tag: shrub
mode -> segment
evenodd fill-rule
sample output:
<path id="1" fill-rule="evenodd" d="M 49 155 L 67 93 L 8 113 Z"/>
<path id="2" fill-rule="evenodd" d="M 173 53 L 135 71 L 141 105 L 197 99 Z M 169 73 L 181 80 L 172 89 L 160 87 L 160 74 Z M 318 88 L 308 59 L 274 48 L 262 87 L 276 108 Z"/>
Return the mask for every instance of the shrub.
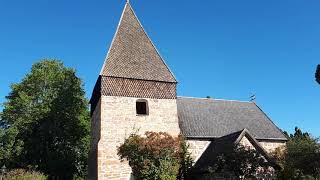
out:
<path id="1" fill-rule="evenodd" d="M 5 180 L 46 180 L 47 178 L 48 177 L 39 172 L 35 171 L 27 171 L 23 169 L 15 169 L 10 171 L 2 178 Z"/>
<path id="2" fill-rule="evenodd" d="M 138 179 L 170 180 L 174 180 L 178 178 L 183 179 L 186 173 L 191 166 L 192 162 L 190 155 L 186 150 L 187 147 L 182 137 L 173 137 L 167 133 L 161 132 L 158 133 L 154 132 L 146 132 L 145 137 L 135 134 L 131 134 L 125 141 L 118 149 L 118 154 L 121 160 L 127 160 L 132 169 L 133 175 Z"/>

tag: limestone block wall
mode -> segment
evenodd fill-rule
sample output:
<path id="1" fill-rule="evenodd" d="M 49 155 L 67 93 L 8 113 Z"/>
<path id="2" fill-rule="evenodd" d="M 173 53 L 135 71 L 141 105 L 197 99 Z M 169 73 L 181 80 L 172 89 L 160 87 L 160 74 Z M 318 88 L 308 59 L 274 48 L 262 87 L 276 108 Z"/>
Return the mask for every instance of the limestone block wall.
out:
<path id="1" fill-rule="evenodd" d="M 264 149 L 269 153 L 272 153 L 276 148 L 285 146 L 286 144 L 286 142 L 282 141 L 259 141 L 259 142 Z"/>
<path id="2" fill-rule="evenodd" d="M 122 179 L 125 180 L 130 179 L 131 169 L 126 161 L 121 163 L 117 154 L 117 149 L 127 136 L 136 131 L 140 134 L 144 134 L 145 131 L 166 132 L 175 136 L 180 133 L 178 122 L 177 108 L 176 99 L 156 99 L 144 98 L 148 101 L 149 111 L 149 115 L 136 115 L 136 100 L 140 99 L 142 98 L 108 96 L 101 96 L 101 129 L 100 138 L 97 151 L 98 160 L 97 164 L 98 180 Z"/>
<path id="3" fill-rule="evenodd" d="M 239 144 L 240 144 L 246 148 L 251 149 L 256 149 L 251 143 L 247 137 L 245 136 L 240 140 Z"/>
<path id="4" fill-rule="evenodd" d="M 283 141 L 260 141 L 262 140 L 258 141 L 261 146 L 266 150 L 266 152 L 270 154 L 273 153 L 276 148 L 285 146 L 286 143 Z M 249 147 L 255 149 L 248 139 L 248 138 L 244 136 L 240 141 L 240 145 L 241 144 L 246 147 Z"/>
<path id="5" fill-rule="evenodd" d="M 189 146 L 188 150 L 191 154 L 192 159 L 193 159 L 195 163 L 200 157 L 209 145 L 211 142 L 212 141 L 202 140 L 187 140 L 186 142 Z"/>

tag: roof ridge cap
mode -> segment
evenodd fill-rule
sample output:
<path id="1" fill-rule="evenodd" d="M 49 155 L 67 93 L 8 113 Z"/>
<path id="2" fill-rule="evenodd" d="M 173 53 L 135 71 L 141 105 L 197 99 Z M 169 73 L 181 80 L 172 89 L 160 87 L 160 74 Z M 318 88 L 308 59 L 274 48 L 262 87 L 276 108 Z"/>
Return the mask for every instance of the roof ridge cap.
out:
<path id="1" fill-rule="evenodd" d="M 198 97 L 184 96 L 178 96 L 176 97 L 184 98 L 188 98 L 192 99 L 190 98 L 197 99 L 202 99 L 215 100 L 212 98 L 206 98 Z"/>
<path id="2" fill-rule="evenodd" d="M 206 99 L 216 101 L 232 101 L 237 102 L 250 103 L 254 103 L 250 101 L 233 100 L 223 99 L 208 98 L 200 97 L 183 96 L 178 96 L 176 97 L 182 98 L 197 99 Z"/>
<path id="3" fill-rule="evenodd" d="M 232 101 L 236 102 L 249 103 L 254 103 L 250 101 L 247 101 L 237 100 L 225 99 L 215 99 L 213 100 L 222 101 Z"/>

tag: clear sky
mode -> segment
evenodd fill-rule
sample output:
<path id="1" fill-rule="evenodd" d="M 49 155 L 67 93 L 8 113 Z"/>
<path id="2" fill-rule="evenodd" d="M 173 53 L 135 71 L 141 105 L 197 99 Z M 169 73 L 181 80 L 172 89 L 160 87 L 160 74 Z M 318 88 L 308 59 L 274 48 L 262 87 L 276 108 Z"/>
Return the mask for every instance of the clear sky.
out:
<path id="1" fill-rule="evenodd" d="M 250 93 L 255 93 L 257 98 L 256 102 L 271 118 L 282 129 L 292 132 L 294 127 L 298 126 L 316 136 L 320 136 L 320 85 L 316 84 L 314 77 L 315 68 L 320 61 L 320 0 L 270 0 L 266 1 L 248 0 L 149 0 L 131 0 L 131 3 L 144 27 L 178 80 L 178 95 L 182 96 L 203 97 L 209 96 L 222 99 L 249 100 Z M 83 79 L 88 99 L 100 70 L 120 17 L 125 1 L 121 0 L 102 0 L 98 1 L 70 0 L 0 0 L 0 103 L 4 102 L 11 83 L 19 82 L 25 74 L 29 71 L 32 64 L 43 58 L 53 58 L 62 60 L 66 66 L 76 68 L 78 75 Z"/>

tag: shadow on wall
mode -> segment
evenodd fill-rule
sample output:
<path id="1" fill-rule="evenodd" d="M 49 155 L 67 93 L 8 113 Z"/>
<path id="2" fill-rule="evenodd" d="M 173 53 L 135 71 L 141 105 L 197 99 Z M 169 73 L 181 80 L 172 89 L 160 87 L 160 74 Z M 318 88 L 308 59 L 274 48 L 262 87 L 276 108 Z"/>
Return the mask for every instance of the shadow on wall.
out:
<path id="1" fill-rule="evenodd" d="M 130 179 L 130 180 L 134 180 L 135 179 L 132 173 L 131 172 Z"/>

